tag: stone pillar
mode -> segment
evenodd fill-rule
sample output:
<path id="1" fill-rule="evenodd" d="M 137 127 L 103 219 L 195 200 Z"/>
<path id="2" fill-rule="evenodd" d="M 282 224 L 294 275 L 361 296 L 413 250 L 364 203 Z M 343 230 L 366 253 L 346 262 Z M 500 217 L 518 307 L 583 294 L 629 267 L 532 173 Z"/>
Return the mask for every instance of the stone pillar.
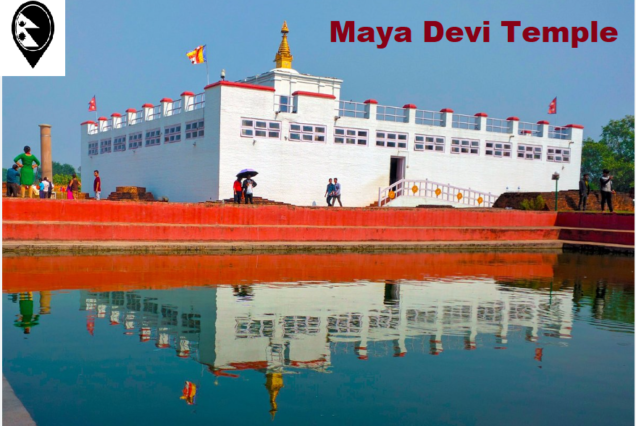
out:
<path id="1" fill-rule="evenodd" d="M 378 102 L 373 99 L 369 99 L 364 101 L 365 107 L 365 118 L 367 119 L 371 119 L 376 120 L 377 116 L 377 106 Z"/>
<path id="2" fill-rule="evenodd" d="M 488 115 L 485 112 L 475 113 L 475 117 L 478 117 L 478 126 L 477 130 L 484 131 L 486 130 L 487 126 L 487 119 Z"/>
<path id="3" fill-rule="evenodd" d="M 519 126 L 519 118 L 515 116 L 512 116 L 507 118 L 507 119 L 509 126 L 509 132 L 514 135 L 516 136 L 518 134 Z"/>
<path id="4" fill-rule="evenodd" d="M 49 178 L 52 182 L 53 175 L 52 164 L 51 137 L 51 125 L 45 124 L 40 124 L 40 136 L 41 164 L 41 176 Z"/>
<path id="5" fill-rule="evenodd" d="M 439 111 L 442 113 L 442 127 L 448 128 L 452 128 L 453 116 L 454 110 L 453 110 L 449 108 L 445 108 Z"/>
<path id="6" fill-rule="evenodd" d="M 416 113 L 416 109 L 417 109 L 416 105 L 412 104 L 407 104 L 402 107 L 405 109 L 405 122 L 411 123 L 415 123 Z"/>
<path id="7" fill-rule="evenodd" d="M 547 140 L 549 133 L 549 122 L 544 120 L 536 122 L 539 126 L 539 130 L 540 134 L 539 137 L 546 138 Z"/>

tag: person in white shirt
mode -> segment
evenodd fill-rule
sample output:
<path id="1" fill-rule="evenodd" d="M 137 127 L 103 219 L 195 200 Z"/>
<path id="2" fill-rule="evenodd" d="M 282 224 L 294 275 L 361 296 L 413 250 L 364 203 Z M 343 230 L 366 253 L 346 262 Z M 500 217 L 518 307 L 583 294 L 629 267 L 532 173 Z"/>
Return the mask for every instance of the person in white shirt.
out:
<path id="1" fill-rule="evenodd" d="M 341 184 L 339 183 L 337 178 L 334 178 L 334 188 L 335 186 L 334 194 L 332 200 L 332 206 L 335 206 L 335 202 L 338 201 L 338 202 L 341 208 L 342 207 L 341 198 Z"/>
<path id="2" fill-rule="evenodd" d="M 604 168 L 602 177 L 600 178 L 601 200 L 601 209 L 603 213 L 605 209 L 605 204 L 607 203 L 610 213 L 613 213 L 612 196 L 613 195 L 612 182 L 613 176 L 609 175 L 609 170 Z"/>

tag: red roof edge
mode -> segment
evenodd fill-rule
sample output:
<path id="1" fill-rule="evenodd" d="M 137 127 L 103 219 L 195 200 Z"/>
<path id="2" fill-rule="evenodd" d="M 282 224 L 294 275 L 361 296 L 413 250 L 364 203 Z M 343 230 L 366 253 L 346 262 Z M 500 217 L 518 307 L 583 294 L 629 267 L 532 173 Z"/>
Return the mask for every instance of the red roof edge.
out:
<path id="1" fill-rule="evenodd" d="M 377 100 L 373 99 L 368 99 L 364 101 L 364 104 L 378 104 Z"/>
<path id="2" fill-rule="evenodd" d="M 130 108 L 125 111 L 128 113 L 136 113 L 137 111 L 137 110 L 133 108 Z"/>
<path id="3" fill-rule="evenodd" d="M 97 124 L 93 121 L 89 120 L 89 121 L 82 122 L 81 125 L 91 124 L 95 125 Z"/>
<path id="4" fill-rule="evenodd" d="M 480 112 L 475 114 L 476 117 L 488 117 L 488 114 L 483 112 Z"/>
<path id="5" fill-rule="evenodd" d="M 163 103 L 164 102 L 173 102 L 173 100 L 169 98 L 163 98 L 159 101 Z"/>
<path id="6" fill-rule="evenodd" d="M 580 129 L 584 129 L 584 126 L 576 124 L 569 124 L 564 127 L 569 128 L 573 128 Z"/>
<path id="7" fill-rule="evenodd" d="M 333 95 L 317 93 L 313 92 L 301 91 L 297 91 L 293 93 L 292 92 L 292 96 L 305 96 L 322 98 L 331 99 L 333 100 L 337 98 Z"/>
<path id="8" fill-rule="evenodd" d="M 508 121 L 519 121 L 519 118 L 515 116 L 510 116 L 512 117 L 508 117 L 507 120 Z"/>
<path id="9" fill-rule="evenodd" d="M 121 117 L 121 114 L 119 113 L 115 113 L 111 114 L 111 117 Z"/>
<path id="10" fill-rule="evenodd" d="M 417 106 L 413 104 L 406 104 L 402 107 L 405 109 L 417 109 Z"/>
<path id="11" fill-rule="evenodd" d="M 148 103 L 146 103 L 142 105 L 142 108 L 153 108 L 154 106 L 155 105 Z"/>
<path id="12" fill-rule="evenodd" d="M 544 120 L 540 121 L 538 121 L 537 124 L 545 125 L 549 125 L 550 123 L 548 121 Z"/>
<path id="13" fill-rule="evenodd" d="M 275 89 L 272 87 L 243 83 L 223 81 L 217 81 L 216 83 L 210 84 L 204 87 L 204 91 L 205 90 L 219 86 L 224 86 L 242 88 L 246 89 L 266 91 L 275 92 Z"/>
<path id="14" fill-rule="evenodd" d="M 445 109 L 441 109 L 440 112 L 445 113 L 454 113 L 454 110 L 449 108 L 443 108 Z"/>
<path id="15" fill-rule="evenodd" d="M 98 120 L 101 121 L 108 121 L 108 118 L 106 117 L 99 117 Z"/>
<path id="16" fill-rule="evenodd" d="M 188 91 L 184 91 L 180 96 L 194 96 L 196 95 L 192 92 Z"/>

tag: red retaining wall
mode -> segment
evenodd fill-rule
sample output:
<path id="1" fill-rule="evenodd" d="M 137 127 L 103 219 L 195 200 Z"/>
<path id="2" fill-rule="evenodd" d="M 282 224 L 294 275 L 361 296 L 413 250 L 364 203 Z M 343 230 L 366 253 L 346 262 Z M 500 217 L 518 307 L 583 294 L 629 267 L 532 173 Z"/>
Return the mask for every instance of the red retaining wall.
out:
<path id="1" fill-rule="evenodd" d="M 559 239 L 567 241 L 575 241 L 596 243 L 625 245 L 634 246 L 634 232 L 626 231 L 608 231 L 592 229 L 578 229 L 566 228 L 559 231 Z"/>
<path id="2" fill-rule="evenodd" d="M 397 226 L 453 226 L 498 227 L 506 226 L 525 227 L 553 226 L 556 221 L 556 214 L 552 212 L 530 212 L 503 210 L 477 209 L 426 209 L 370 208 L 344 208 L 277 206 L 215 205 L 172 203 L 145 203 L 96 201 L 32 200 L 12 199 L 4 198 L 3 203 L 3 220 L 34 220 L 41 221 L 145 223 L 162 224 L 223 224 L 227 225 L 368 226 L 388 227 Z"/>
<path id="3" fill-rule="evenodd" d="M 579 228 L 603 229 L 626 230 L 634 231 L 634 214 L 584 213 L 564 212 L 558 213 L 556 221 L 556 226 L 564 227 Z"/>

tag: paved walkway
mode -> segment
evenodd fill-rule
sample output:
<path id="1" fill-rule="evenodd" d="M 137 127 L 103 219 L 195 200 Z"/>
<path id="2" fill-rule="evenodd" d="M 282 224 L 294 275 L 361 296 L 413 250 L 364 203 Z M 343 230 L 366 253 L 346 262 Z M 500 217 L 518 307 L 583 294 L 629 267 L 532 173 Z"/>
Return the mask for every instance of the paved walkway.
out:
<path id="1" fill-rule="evenodd" d="M 2 424 L 5 426 L 35 426 L 36 424 L 19 399 L 18 399 L 8 381 L 3 374 L 2 379 L 3 383 L 2 394 L 2 407 L 3 411 L 2 416 Z"/>

